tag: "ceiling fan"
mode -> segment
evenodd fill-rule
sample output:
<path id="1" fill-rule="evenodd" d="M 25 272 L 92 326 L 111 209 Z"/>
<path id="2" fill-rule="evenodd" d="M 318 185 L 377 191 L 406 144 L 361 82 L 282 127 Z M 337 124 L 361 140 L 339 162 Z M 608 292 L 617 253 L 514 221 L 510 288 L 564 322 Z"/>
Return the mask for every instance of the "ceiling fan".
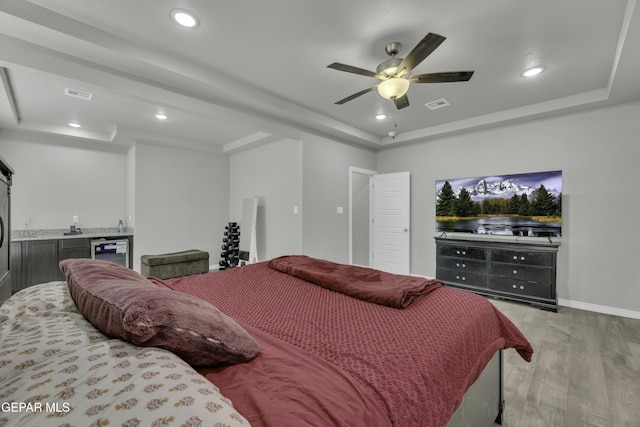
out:
<path id="1" fill-rule="evenodd" d="M 414 75 L 410 75 L 411 71 L 436 49 L 447 37 L 429 32 L 407 55 L 404 59 L 395 57 L 401 49 L 401 43 L 395 42 L 390 43 L 385 47 L 385 51 L 391 58 L 378 65 L 376 72 L 336 62 L 327 66 L 329 68 L 375 78 L 382 82 L 338 101 L 334 104 L 341 105 L 377 88 L 380 95 L 385 98 L 393 100 L 398 110 L 409 106 L 409 101 L 406 94 L 411 83 L 435 83 L 467 81 L 472 77 L 474 71 L 445 72 Z"/>

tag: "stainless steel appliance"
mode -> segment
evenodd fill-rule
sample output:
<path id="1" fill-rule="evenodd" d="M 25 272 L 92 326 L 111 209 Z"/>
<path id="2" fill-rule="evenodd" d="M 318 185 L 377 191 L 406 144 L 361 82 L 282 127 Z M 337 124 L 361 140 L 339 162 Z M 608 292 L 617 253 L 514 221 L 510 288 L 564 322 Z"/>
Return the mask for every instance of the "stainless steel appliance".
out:
<path id="1" fill-rule="evenodd" d="M 95 240 L 91 241 L 91 255 L 92 259 L 98 259 L 112 262 L 129 268 L 128 243 L 128 239 L 122 239 L 106 240 L 102 239 L 100 240 Z"/>

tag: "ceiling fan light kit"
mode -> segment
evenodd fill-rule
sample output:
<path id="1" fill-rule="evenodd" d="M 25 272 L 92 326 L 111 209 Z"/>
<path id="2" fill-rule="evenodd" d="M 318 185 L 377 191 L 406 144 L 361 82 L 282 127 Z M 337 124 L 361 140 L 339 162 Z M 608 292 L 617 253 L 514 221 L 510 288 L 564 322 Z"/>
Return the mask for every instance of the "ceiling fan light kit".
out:
<path id="1" fill-rule="evenodd" d="M 433 73 L 417 75 L 410 75 L 411 71 L 436 49 L 446 38 L 437 34 L 429 33 L 403 58 L 395 58 L 401 47 L 401 43 L 395 42 L 390 43 L 385 47 L 385 51 L 391 58 L 380 63 L 376 68 L 376 72 L 340 63 L 332 63 L 327 67 L 337 70 L 371 77 L 381 80 L 379 84 L 368 88 L 342 99 L 334 104 L 341 105 L 365 94 L 377 88 L 379 93 L 383 98 L 393 100 L 398 110 L 410 106 L 407 94 L 408 90 L 411 83 L 438 83 L 468 81 L 475 72 L 471 71 Z"/>
<path id="2" fill-rule="evenodd" d="M 393 100 L 401 97 L 405 95 L 409 89 L 410 83 L 407 79 L 393 77 L 383 81 L 377 87 L 379 93 L 383 98 Z"/>

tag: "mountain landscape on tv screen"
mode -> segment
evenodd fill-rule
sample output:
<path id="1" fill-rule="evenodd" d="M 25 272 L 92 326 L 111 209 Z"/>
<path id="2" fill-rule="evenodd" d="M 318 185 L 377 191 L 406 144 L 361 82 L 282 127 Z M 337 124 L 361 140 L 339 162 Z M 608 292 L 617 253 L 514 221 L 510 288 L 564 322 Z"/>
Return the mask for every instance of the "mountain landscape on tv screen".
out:
<path id="1" fill-rule="evenodd" d="M 543 237 L 561 237 L 562 213 L 562 171 L 549 171 L 532 173 L 440 180 L 436 182 L 436 231 L 445 232 L 463 232 L 467 233 Z"/>

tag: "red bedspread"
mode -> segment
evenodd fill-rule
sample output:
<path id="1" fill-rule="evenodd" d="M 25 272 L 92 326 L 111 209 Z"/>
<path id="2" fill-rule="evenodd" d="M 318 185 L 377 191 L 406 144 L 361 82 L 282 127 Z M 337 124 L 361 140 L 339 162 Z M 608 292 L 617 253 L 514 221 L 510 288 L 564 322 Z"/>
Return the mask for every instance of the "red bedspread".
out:
<path id="1" fill-rule="evenodd" d="M 417 276 L 410 276 L 393 274 L 370 268 L 341 264 L 302 255 L 276 257 L 268 262 L 269 267 L 337 292 L 370 302 L 396 308 L 406 308 L 418 298 L 427 294 L 437 288 L 444 285 L 441 281 Z"/>
<path id="2" fill-rule="evenodd" d="M 465 392 L 498 349 L 514 347 L 525 360 L 530 360 L 533 350 L 519 330 L 489 302 L 477 295 L 444 287 L 437 288 L 405 309 L 400 310 L 366 302 L 331 291 L 269 268 L 265 262 L 225 271 L 166 280 L 167 285 L 177 290 L 201 297 L 241 323 L 261 345 L 261 354 L 249 363 L 202 372 L 230 398 L 238 410 L 256 427 L 282 425 L 311 426 L 341 425 L 348 426 L 444 426 L 460 403 Z M 306 406 L 314 413 L 304 415 Z"/>

